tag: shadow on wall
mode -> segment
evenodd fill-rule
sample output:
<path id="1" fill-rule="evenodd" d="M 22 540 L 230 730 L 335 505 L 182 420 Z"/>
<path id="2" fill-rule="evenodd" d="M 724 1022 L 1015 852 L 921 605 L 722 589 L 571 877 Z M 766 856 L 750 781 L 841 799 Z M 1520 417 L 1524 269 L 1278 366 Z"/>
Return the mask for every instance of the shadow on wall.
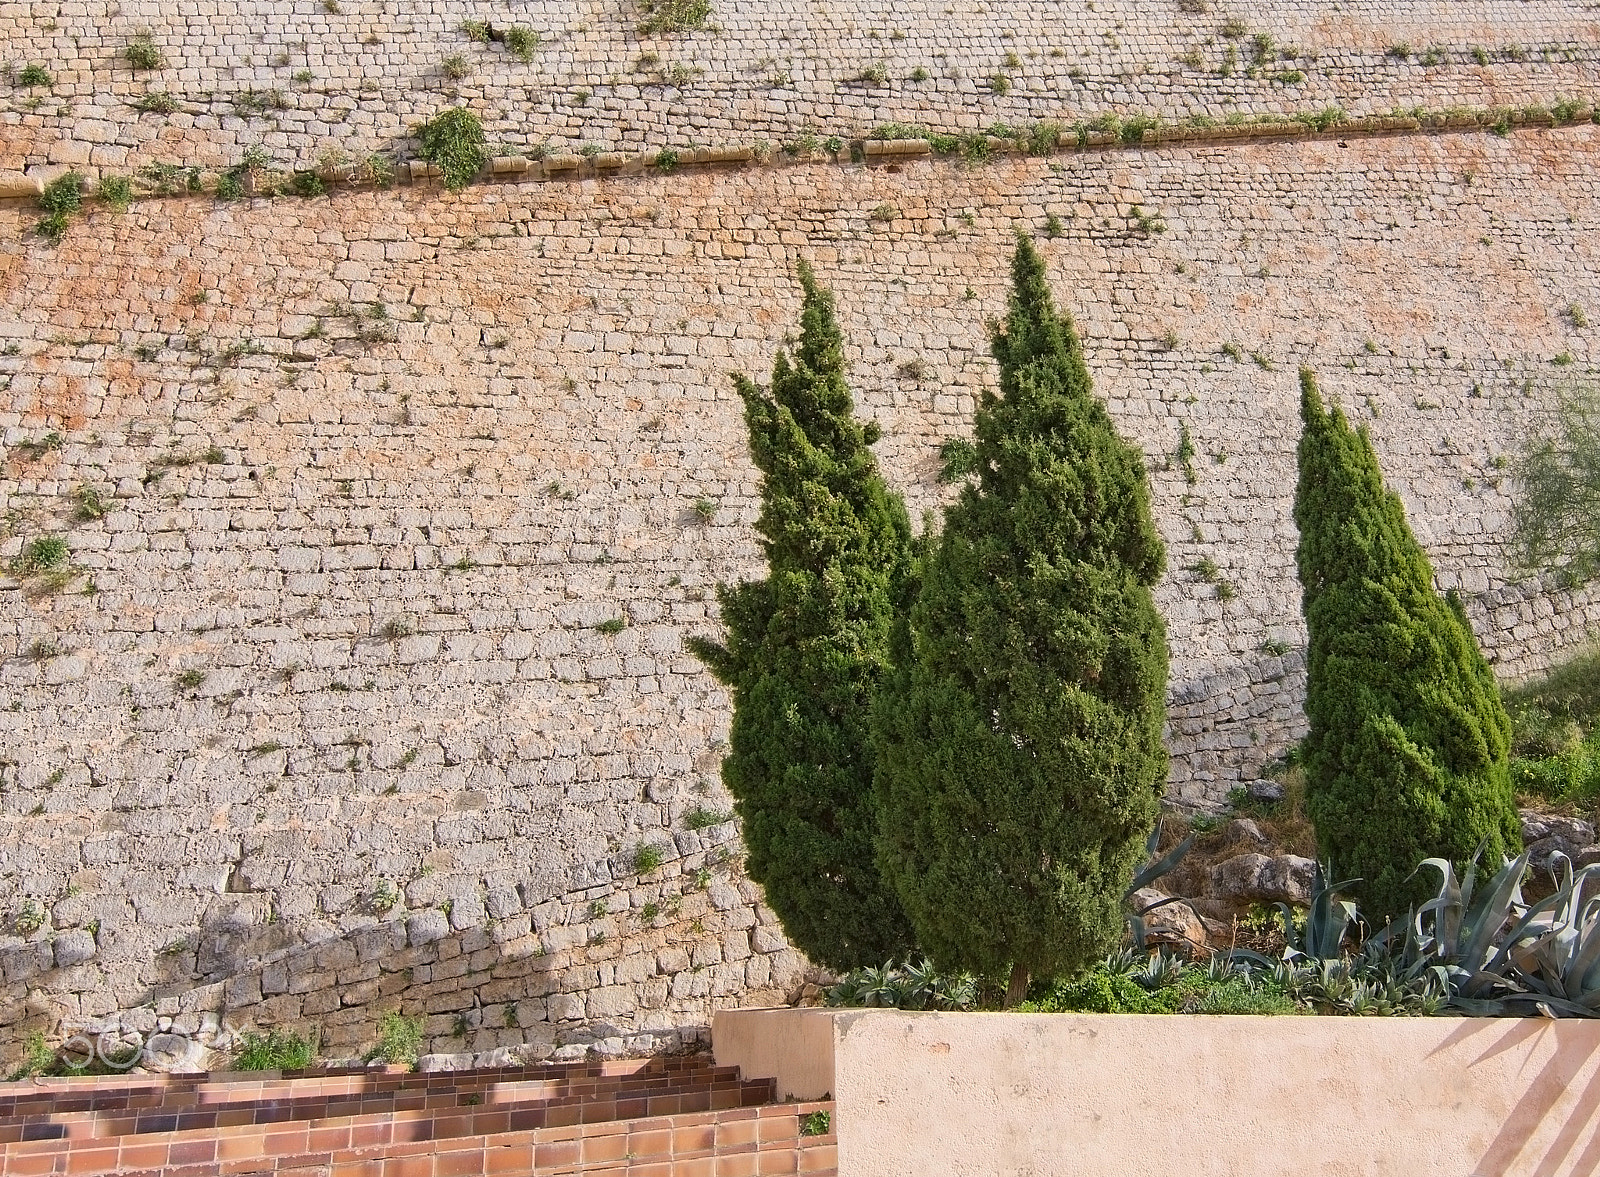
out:
<path id="1" fill-rule="evenodd" d="M 1555 1051 L 1526 1088 L 1526 1094 L 1509 1110 L 1502 1125 L 1473 1172 L 1473 1177 L 1496 1177 L 1513 1172 L 1531 1177 L 1554 1177 L 1558 1174 L 1586 1174 L 1600 1172 L 1600 1068 L 1592 1071 L 1555 1136 L 1538 1159 L 1523 1155 L 1530 1141 L 1570 1089 L 1573 1081 L 1594 1062 L 1597 1049 L 1577 1039 L 1556 1037 Z M 1474 1064 L 1518 1047 L 1533 1046 L 1537 1038 L 1554 1032 L 1548 1019 L 1529 1019 L 1473 1060 Z M 1483 1032 L 1490 1023 L 1469 1019 L 1446 1041 L 1441 1050 Z"/>
<path id="2" fill-rule="evenodd" d="M 107 992 L 91 934 L 81 928 L 0 951 L 7 1025 L 0 1037 L 15 1047 L 30 1033 L 105 1035 L 112 1050 L 125 1051 L 158 1034 L 192 1037 L 221 1027 L 277 1026 L 315 1033 L 322 1056 L 356 1055 L 374 1040 L 376 1022 L 389 1010 L 423 1018 L 424 1053 L 481 1052 L 522 1045 L 528 1058 L 581 1056 L 591 1042 L 612 1053 L 668 1048 L 699 1037 L 717 997 L 755 1004 L 789 1001 L 821 975 L 783 939 L 759 892 L 718 843 L 737 844 L 731 822 L 704 840 L 711 850 L 656 867 L 666 878 L 641 907 L 628 891 L 638 880 L 574 892 L 535 903 L 503 903 L 493 912 L 424 908 L 310 940 L 291 922 L 246 922 L 251 903 L 215 906 L 198 929 L 148 962 L 139 989 L 114 997 L 123 1008 L 100 1015 L 75 1011 L 76 994 Z"/>

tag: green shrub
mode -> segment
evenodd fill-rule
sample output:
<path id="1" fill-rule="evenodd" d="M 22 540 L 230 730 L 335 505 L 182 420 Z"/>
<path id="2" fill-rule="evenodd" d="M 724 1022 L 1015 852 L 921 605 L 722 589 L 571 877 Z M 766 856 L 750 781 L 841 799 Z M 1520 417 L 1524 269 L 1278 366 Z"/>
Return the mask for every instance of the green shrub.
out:
<path id="1" fill-rule="evenodd" d="M 507 50 L 523 62 L 531 61 L 534 52 L 541 43 L 541 37 L 537 32 L 527 26 L 515 25 L 506 30 L 504 38 Z"/>
<path id="2" fill-rule="evenodd" d="M 640 11 L 643 18 L 637 27 L 639 35 L 667 34 L 704 29 L 711 14 L 710 0 L 641 0 Z"/>
<path id="3" fill-rule="evenodd" d="M 1463 865 L 1482 844 L 1491 863 L 1520 844 L 1520 827 L 1508 779 L 1509 718 L 1456 595 L 1438 595 L 1428 559 L 1409 530 L 1400 499 L 1386 489 L 1366 431 L 1353 431 L 1338 408 L 1325 412 L 1310 369 L 1301 369 L 1303 432 L 1294 513 L 1300 536 L 1297 560 L 1309 637 L 1307 715 L 1311 728 L 1303 746 L 1308 806 L 1321 852 L 1341 874 L 1359 880 L 1352 888 L 1370 914 L 1388 918 L 1423 900 L 1428 883 L 1413 870 L 1424 858 L 1439 857 Z"/>
<path id="4" fill-rule="evenodd" d="M 448 189 L 459 191 L 475 178 L 488 160 L 485 137 L 480 119 L 467 107 L 453 107 L 425 123 L 417 130 L 421 159 L 439 166 Z"/>
<path id="5" fill-rule="evenodd" d="M 47 1044 L 46 1035 L 41 1031 L 35 1031 L 30 1033 L 25 1041 L 23 1055 L 17 1067 L 8 1075 L 8 1080 L 13 1082 L 35 1076 L 57 1074 L 61 1069 L 57 1052 Z"/>
<path id="6" fill-rule="evenodd" d="M 59 536 L 48 535 L 36 537 L 24 546 L 21 554 L 13 563 L 13 570 L 22 575 L 28 575 L 56 570 L 66 566 L 70 553 L 66 540 Z"/>
<path id="7" fill-rule="evenodd" d="M 38 232 L 57 245 L 63 239 L 71 217 L 81 210 L 84 188 L 84 177 L 76 171 L 68 171 L 46 185 L 37 202 L 47 215 L 37 225 Z"/>
<path id="8" fill-rule="evenodd" d="M 131 180 L 124 176 L 106 176 L 101 179 L 96 193 L 97 199 L 119 211 L 125 211 L 131 203 L 133 197 Z"/>
<path id="9" fill-rule="evenodd" d="M 125 50 L 125 56 L 131 67 L 136 70 L 157 70 L 163 68 L 166 63 L 164 58 L 156 46 L 150 33 L 146 32 L 137 35 L 130 41 Z"/>
<path id="10" fill-rule="evenodd" d="M 649 843 L 641 843 L 635 850 L 630 863 L 635 874 L 647 874 L 659 868 L 664 860 L 662 852 L 659 847 Z"/>
<path id="11" fill-rule="evenodd" d="M 841 971 L 900 955 L 911 946 L 910 931 L 875 862 L 870 703 L 888 662 L 891 626 L 907 590 L 911 561 L 911 529 L 903 504 L 884 484 L 871 449 L 879 428 L 854 416 L 833 298 L 803 263 L 798 271 L 804 294 L 799 345 L 776 357 L 770 390 L 737 376 L 754 462 L 761 473 L 762 512 L 757 522 L 769 568 L 767 579 L 718 588 L 726 643 L 695 639 L 690 647 L 733 693 L 734 715 L 722 776 L 741 818 L 749 868 L 793 943 L 816 962 Z"/>
<path id="12" fill-rule="evenodd" d="M 49 72 L 42 65 L 34 64 L 28 64 L 19 71 L 16 77 L 15 85 L 19 87 L 48 86 L 53 85 L 53 79 Z"/>
<path id="13" fill-rule="evenodd" d="M 283 1070 L 301 1070 L 311 1066 L 316 1055 L 312 1040 L 289 1031 L 274 1028 L 263 1032 L 246 1031 L 241 1038 L 241 1044 L 233 1059 L 233 1068 L 242 1071 Z"/>
<path id="14" fill-rule="evenodd" d="M 945 513 L 944 529 L 925 559 L 921 588 L 895 649 L 895 670 L 876 700 L 880 867 L 905 906 L 921 946 L 941 968 L 993 975 L 1011 969 L 1008 1005 L 1023 998 L 1029 974 L 1064 975 L 1104 953 L 1123 931 L 1121 901 L 1155 819 L 1169 764 L 1162 740 L 1168 655 L 1164 627 L 1151 592 L 1166 566 L 1163 545 L 1153 522 L 1142 458 L 1118 434 L 1103 404 L 1095 396 L 1072 319 L 1056 313 L 1039 252 L 1019 233 L 1009 314 L 991 335 L 1002 393 L 986 393 L 976 416 L 977 477 Z"/>
<path id="15" fill-rule="evenodd" d="M 1593 387 L 1575 387 L 1567 392 L 1558 408 L 1553 429 L 1536 432 L 1525 445 L 1513 467 L 1519 489 L 1513 501 L 1512 559 L 1523 569 L 1534 572 L 1555 571 L 1573 583 L 1591 579 L 1600 569 L 1600 396 Z"/>
<path id="16" fill-rule="evenodd" d="M 366 1054 L 367 1061 L 379 1061 L 387 1063 L 414 1066 L 421 1052 L 423 1021 L 422 1015 L 407 1017 L 398 1010 L 392 1010 L 382 1016 L 378 1025 L 378 1043 Z"/>
<path id="17" fill-rule="evenodd" d="M 940 482 L 957 482 L 975 472 L 978 467 L 978 453 L 977 448 L 970 439 L 962 437 L 951 437 L 941 443 L 939 454 L 941 461 Z"/>
<path id="18" fill-rule="evenodd" d="M 148 93 L 141 96 L 132 103 L 135 109 L 142 113 L 170 114 L 177 110 L 178 104 L 176 99 L 172 95 L 158 91 Z"/>

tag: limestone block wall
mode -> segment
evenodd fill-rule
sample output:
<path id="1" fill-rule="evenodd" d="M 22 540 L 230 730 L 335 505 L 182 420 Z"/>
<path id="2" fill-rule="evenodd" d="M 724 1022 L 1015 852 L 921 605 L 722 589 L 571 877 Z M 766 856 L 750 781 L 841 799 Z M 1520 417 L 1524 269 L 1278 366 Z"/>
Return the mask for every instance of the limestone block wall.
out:
<path id="1" fill-rule="evenodd" d="M 1121 112 L 1153 112 L 1168 118 L 1342 106 L 1353 113 L 1385 113 L 1396 107 L 1544 103 L 1594 93 L 1600 80 L 1600 20 L 1586 0 L 1351 0 L 1337 9 L 1282 0 L 1249 3 L 1214 0 L 1114 0 L 1065 4 L 1035 0 L 916 0 L 888 7 L 850 0 L 827 4 L 714 2 L 704 31 L 642 36 L 636 0 L 405 0 L 246 0 L 126 0 L 113 6 L 16 0 L 0 9 L 0 36 L 13 77 L 30 62 L 51 72 L 54 84 L 0 92 L 0 169 L 125 171 L 154 162 L 222 168 L 258 148 L 285 166 L 308 168 L 325 159 L 410 149 L 410 128 L 450 104 L 468 103 L 504 150 L 629 150 L 859 135 L 880 122 L 921 122 L 949 132 Z M 468 20 L 538 33 L 539 45 L 524 62 L 501 42 L 474 42 L 461 27 Z M 133 69 L 126 47 L 143 34 L 163 62 L 158 68 Z M 148 109 L 152 95 L 170 100 L 170 109 Z"/>
<path id="2" fill-rule="evenodd" d="M 1326 394 L 1366 426 L 1443 583 L 1464 589 L 1490 655 L 1520 675 L 1582 637 L 1600 604 L 1508 581 L 1501 556 L 1509 498 L 1503 459 L 1575 376 L 1593 374 L 1600 318 L 1600 127 L 1163 149 L 1004 159 L 978 169 L 933 159 L 874 168 L 818 164 L 443 190 L 421 186 L 306 200 L 165 199 L 88 213 L 54 249 L 26 232 L 37 212 L 18 201 L 0 206 L 1 561 L 44 534 L 64 538 L 73 568 L 64 584 L 18 575 L 0 593 L 0 1041 L 109 1016 L 316 1025 L 331 1046 L 359 1046 L 384 1008 L 426 1013 L 436 1049 L 626 1036 L 703 1024 L 712 1005 L 780 997 L 808 978 L 741 870 L 717 769 L 729 704 L 683 643 L 716 627 L 714 585 L 760 572 L 756 486 L 729 371 L 764 376 L 797 311 L 792 265 L 803 254 L 837 292 L 859 406 L 884 424 L 881 461 L 916 513 L 939 505 L 938 444 L 968 428 L 978 390 L 994 379 L 982 321 L 1003 312 L 1012 233 L 1039 233 L 1060 302 L 1077 316 L 1100 395 L 1148 456 L 1170 570 L 1158 593 L 1173 643 L 1173 800 L 1214 806 L 1301 732 L 1302 648 L 1291 522 L 1299 363 L 1318 368 Z"/>

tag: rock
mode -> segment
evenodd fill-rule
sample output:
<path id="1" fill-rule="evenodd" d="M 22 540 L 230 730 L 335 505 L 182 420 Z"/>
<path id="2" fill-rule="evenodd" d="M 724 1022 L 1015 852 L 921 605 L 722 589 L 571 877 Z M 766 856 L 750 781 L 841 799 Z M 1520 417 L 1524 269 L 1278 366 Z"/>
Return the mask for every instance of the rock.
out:
<path id="1" fill-rule="evenodd" d="M 1595 865 L 1600 865 L 1600 846 L 1595 846 L 1581 852 L 1573 860 L 1574 870 L 1580 870 Z"/>
<path id="2" fill-rule="evenodd" d="M 1223 830 L 1224 836 L 1229 844 L 1247 843 L 1256 846 L 1266 846 L 1269 840 L 1254 820 L 1245 818 L 1232 819 Z"/>
<path id="3" fill-rule="evenodd" d="M 1269 802 L 1282 801 L 1286 795 L 1285 787 L 1279 782 L 1268 780 L 1257 780 L 1251 782 L 1247 789 L 1247 794 L 1251 800 Z"/>
<path id="4" fill-rule="evenodd" d="M 1204 948 L 1209 941 L 1205 924 L 1186 900 L 1174 898 L 1152 888 L 1142 888 L 1134 893 L 1132 899 L 1134 910 L 1144 919 L 1146 942 L 1191 949 Z"/>
<path id="5" fill-rule="evenodd" d="M 93 934 L 86 929 L 70 929 L 57 935 L 54 942 L 54 960 L 56 968 L 65 968 L 82 963 L 94 957 L 97 949 Z"/>
<path id="6" fill-rule="evenodd" d="M 1580 819 L 1557 815 L 1549 815 L 1530 810 L 1520 810 L 1523 842 L 1530 846 L 1551 837 L 1558 837 L 1573 845 L 1582 847 L 1594 844 L 1596 839 L 1595 827 L 1592 823 Z"/>
<path id="7" fill-rule="evenodd" d="M 1214 898 L 1239 904 L 1282 902 L 1299 905 L 1309 904 L 1315 875 L 1315 865 L 1312 860 L 1295 855 L 1268 856 L 1252 852 L 1232 857 L 1212 867 L 1210 893 Z"/>

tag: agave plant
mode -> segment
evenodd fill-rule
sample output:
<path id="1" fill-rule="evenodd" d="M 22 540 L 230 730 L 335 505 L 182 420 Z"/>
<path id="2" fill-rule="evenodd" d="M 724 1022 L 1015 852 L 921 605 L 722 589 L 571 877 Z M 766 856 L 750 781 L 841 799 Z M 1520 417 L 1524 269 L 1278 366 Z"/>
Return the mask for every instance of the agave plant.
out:
<path id="1" fill-rule="evenodd" d="M 1142 907 L 1136 905 L 1135 892 L 1150 885 L 1174 869 L 1191 848 L 1197 836 L 1193 832 L 1158 859 L 1156 853 L 1159 846 L 1163 823 L 1159 820 L 1146 841 L 1146 854 L 1150 861 L 1135 874 L 1124 895 L 1129 934 L 1135 948 L 1142 950 L 1146 947 L 1147 924 L 1144 917 L 1161 907 L 1177 903 L 1189 904 L 1187 900 L 1180 897 L 1171 897 L 1160 902 Z"/>
<path id="2" fill-rule="evenodd" d="M 926 958 L 899 964 L 891 961 L 881 966 L 865 966 L 854 970 L 825 992 L 827 1005 L 875 1008 L 894 1008 L 917 1011 L 932 1009 L 960 1009 L 970 1007 L 977 999 L 977 981 L 969 974 L 945 974 L 938 972 Z"/>

